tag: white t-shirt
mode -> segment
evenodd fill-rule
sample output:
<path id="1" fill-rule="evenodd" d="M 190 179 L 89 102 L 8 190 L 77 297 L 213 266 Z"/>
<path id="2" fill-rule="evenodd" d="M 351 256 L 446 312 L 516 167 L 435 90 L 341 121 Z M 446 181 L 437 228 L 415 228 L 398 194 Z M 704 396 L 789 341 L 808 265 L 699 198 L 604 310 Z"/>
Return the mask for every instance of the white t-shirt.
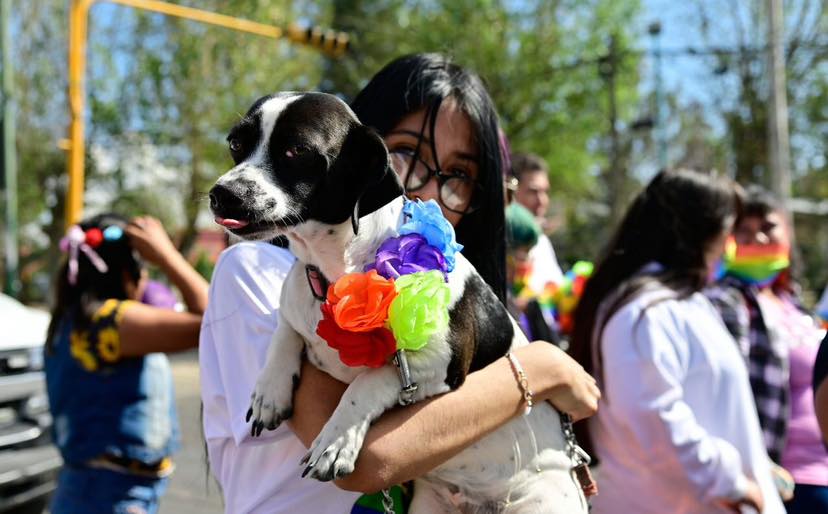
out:
<path id="1" fill-rule="evenodd" d="M 543 293 L 546 286 L 549 282 L 560 284 L 563 282 L 563 275 L 557 260 L 555 252 L 550 240 L 546 235 L 541 234 L 535 246 L 530 249 L 528 256 L 531 266 L 531 272 L 528 281 L 528 285 L 531 291 L 539 295 Z"/>
<path id="2" fill-rule="evenodd" d="M 267 348 L 276 326 L 282 284 L 295 259 L 288 251 L 265 243 L 242 242 L 230 247 L 222 253 L 215 268 L 209 292 L 209 303 L 201 327 L 199 357 L 204 430 L 211 471 L 222 486 L 226 512 L 233 514 L 297 514 L 301 513 L 330 514 L 348 514 L 360 494 L 341 490 L 332 484 L 300 477 L 303 469 L 299 464 L 307 450 L 285 423 L 274 431 L 264 431 L 259 438 L 250 437 L 250 426 L 245 420 L 252 391 L 259 373 L 264 364 Z"/>
<path id="3" fill-rule="evenodd" d="M 784 514 L 785 510 L 771 478 L 770 463 L 763 441 L 745 366 L 735 344 L 713 307 L 703 295 L 697 293 L 684 300 L 654 301 L 665 296 L 665 289 L 643 294 L 616 312 L 606 325 L 601 339 L 603 369 L 596 374 L 601 377 L 603 396 L 596 416 L 591 419 L 589 425 L 600 461 L 600 493 L 593 501 L 594 513 L 712 514 L 729 512 L 716 504 L 717 499 L 738 499 L 746 486 L 745 477 L 753 478 L 762 489 L 766 514 Z"/>

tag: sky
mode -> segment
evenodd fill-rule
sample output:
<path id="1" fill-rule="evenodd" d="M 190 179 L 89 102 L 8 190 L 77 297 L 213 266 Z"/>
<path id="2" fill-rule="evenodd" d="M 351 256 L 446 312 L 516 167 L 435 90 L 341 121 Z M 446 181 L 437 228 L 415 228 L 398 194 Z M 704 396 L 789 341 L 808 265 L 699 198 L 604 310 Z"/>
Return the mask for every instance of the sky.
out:
<path id="1" fill-rule="evenodd" d="M 692 6 L 693 1 L 659 0 L 642 0 L 643 12 L 642 21 L 646 22 L 659 20 L 662 25 L 662 46 L 665 50 L 685 48 L 689 46 L 703 46 L 696 29 L 695 12 Z M 702 63 L 702 59 L 690 56 L 670 56 L 663 59 L 663 75 L 665 89 L 671 91 L 679 91 L 688 101 L 705 99 L 703 84 L 707 78 L 707 69 Z M 95 20 L 104 25 L 112 23 L 120 24 L 124 18 L 124 14 L 132 9 L 104 2 L 94 6 L 92 13 Z M 638 46 L 643 50 L 649 50 L 651 46 L 651 38 L 643 29 Z M 646 79 L 651 77 L 653 71 L 646 61 L 644 65 L 645 88 L 649 85 Z"/>
<path id="2" fill-rule="evenodd" d="M 764 0 L 739 1 L 715 0 L 641 0 L 642 13 L 637 20 L 631 20 L 639 33 L 636 46 L 645 53 L 641 61 L 641 77 L 640 90 L 642 98 L 646 98 L 652 92 L 655 82 L 656 67 L 650 53 L 653 47 L 653 39 L 647 32 L 647 24 L 658 20 L 662 27 L 660 42 L 663 53 L 661 68 L 663 91 L 675 97 L 681 106 L 700 104 L 707 114 L 707 120 L 716 135 L 723 135 L 725 128 L 720 116 L 718 103 L 726 103 L 736 89 L 732 83 L 735 78 L 733 72 L 717 77 L 711 74 L 710 58 L 685 53 L 688 48 L 702 49 L 710 46 L 733 47 L 738 44 L 737 31 L 733 9 L 741 14 L 740 19 L 745 20 L 750 18 L 746 11 L 750 5 L 764 6 Z M 93 7 L 92 14 L 101 26 L 114 25 L 127 32 L 129 28 L 122 25 L 125 16 L 131 9 L 103 2 Z M 750 45 L 762 45 L 765 39 L 766 27 L 747 26 L 742 28 L 745 33 L 746 43 Z M 710 19 L 710 40 L 706 40 L 701 33 L 700 12 L 705 9 Z M 512 0 L 518 7 L 523 0 Z M 801 5 L 798 1 L 787 5 Z M 650 114 L 642 111 L 641 115 Z"/>

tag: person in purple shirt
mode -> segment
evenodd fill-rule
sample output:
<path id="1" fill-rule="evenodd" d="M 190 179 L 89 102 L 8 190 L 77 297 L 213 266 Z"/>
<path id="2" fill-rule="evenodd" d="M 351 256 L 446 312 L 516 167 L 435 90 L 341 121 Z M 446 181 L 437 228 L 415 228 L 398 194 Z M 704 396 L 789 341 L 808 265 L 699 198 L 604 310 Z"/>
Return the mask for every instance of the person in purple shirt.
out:
<path id="1" fill-rule="evenodd" d="M 756 405 L 769 454 L 784 470 L 777 470 L 777 482 L 781 492 L 785 490 L 784 483 L 790 479 L 785 470 L 791 474 L 795 485 L 792 498 L 786 504 L 787 513 L 803 513 L 828 512 L 828 453 L 823 445 L 814 407 L 812 377 L 818 348 L 823 332 L 814 318 L 800 306 L 790 268 L 791 237 L 788 216 L 776 198 L 757 186 L 749 186 L 745 194 L 743 212 L 734 225 L 733 236 L 735 247 L 731 257 L 725 260 L 725 277 L 706 292 L 719 311 L 728 329 L 735 338 L 748 365 Z M 753 266 L 742 266 L 739 256 L 751 256 Z"/>

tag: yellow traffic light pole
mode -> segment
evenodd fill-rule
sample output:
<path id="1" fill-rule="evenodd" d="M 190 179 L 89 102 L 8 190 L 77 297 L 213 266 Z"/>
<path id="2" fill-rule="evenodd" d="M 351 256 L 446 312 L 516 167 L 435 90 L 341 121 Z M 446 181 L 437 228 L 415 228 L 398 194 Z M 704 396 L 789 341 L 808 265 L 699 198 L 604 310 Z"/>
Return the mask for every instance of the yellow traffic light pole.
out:
<path id="1" fill-rule="evenodd" d="M 84 179 L 84 125 L 83 118 L 85 94 L 84 89 L 84 78 L 86 67 L 86 51 L 88 16 L 89 10 L 97 0 L 72 0 L 70 10 L 69 47 L 69 93 L 70 119 L 67 165 L 68 181 L 66 204 L 66 224 L 70 225 L 80 220 L 83 207 Z M 324 31 L 318 28 L 305 29 L 293 24 L 285 30 L 280 27 L 269 25 L 198 9 L 155 0 L 100 0 L 149 11 L 275 39 L 286 38 L 293 42 L 313 46 L 335 57 L 343 55 L 348 48 L 348 34 L 331 31 Z"/>

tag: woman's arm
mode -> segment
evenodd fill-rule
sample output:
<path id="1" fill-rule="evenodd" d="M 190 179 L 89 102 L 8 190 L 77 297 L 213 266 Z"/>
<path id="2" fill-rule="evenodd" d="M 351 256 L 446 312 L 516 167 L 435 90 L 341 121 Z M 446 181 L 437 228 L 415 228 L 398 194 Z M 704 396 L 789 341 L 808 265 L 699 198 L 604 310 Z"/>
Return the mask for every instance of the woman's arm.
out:
<path id="1" fill-rule="evenodd" d="M 397 408 L 387 412 L 369 429 L 353 473 L 335 483 L 343 489 L 367 492 L 374 492 L 391 485 L 410 480 L 424 474 L 523 412 L 523 398 L 510 365 L 504 357 L 483 369 L 470 374 L 459 389 L 404 408 Z M 524 368 L 537 401 L 548 400 L 577 420 L 595 413 L 600 394 L 594 380 L 573 360 L 558 348 L 544 342 L 536 342 L 514 352 Z M 305 362 L 300 383 L 294 398 L 294 414 L 289 423 L 293 430 L 306 446 L 310 445 L 336 407 L 346 386 Z M 417 445 L 409 444 L 416 439 Z"/>
<path id="2" fill-rule="evenodd" d="M 146 260 L 160 267 L 163 272 L 180 291 L 190 313 L 203 314 L 207 306 L 208 283 L 184 258 L 174 246 L 159 220 L 147 216 L 134 218 L 127 227 L 125 231 L 130 238 L 131 245 Z"/>
<path id="3" fill-rule="evenodd" d="M 128 302 L 121 307 L 123 311 L 118 328 L 120 343 L 120 355 L 124 357 L 135 357 L 157 352 L 168 353 L 182 351 L 197 347 L 202 315 L 188 312 L 176 312 L 171 310 L 154 307 L 136 302 Z"/>

